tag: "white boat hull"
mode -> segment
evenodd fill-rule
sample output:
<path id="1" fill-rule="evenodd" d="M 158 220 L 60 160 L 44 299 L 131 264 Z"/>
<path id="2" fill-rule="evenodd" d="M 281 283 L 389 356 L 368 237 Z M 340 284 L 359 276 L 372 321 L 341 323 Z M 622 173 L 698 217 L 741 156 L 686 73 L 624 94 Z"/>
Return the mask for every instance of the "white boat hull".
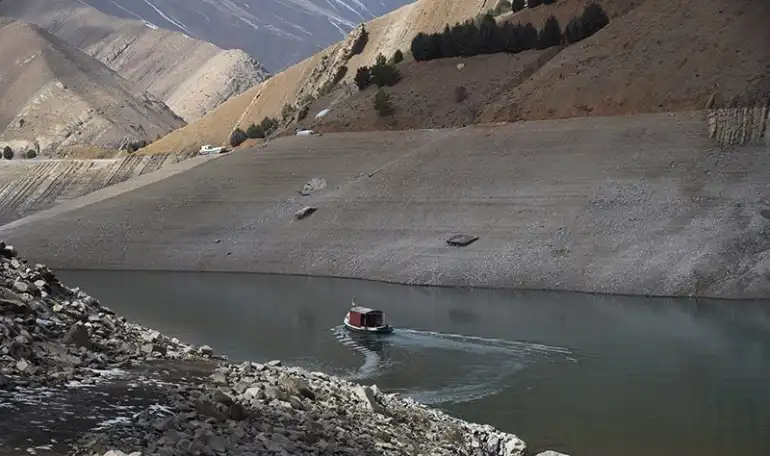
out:
<path id="1" fill-rule="evenodd" d="M 349 320 L 348 316 L 346 316 L 343 322 L 346 328 L 351 329 L 349 330 L 365 333 L 380 334 L 393 332 L 393 328 L 389 325 L 380 326 L 374 327 L 363 327 L 352 325 Z"/>

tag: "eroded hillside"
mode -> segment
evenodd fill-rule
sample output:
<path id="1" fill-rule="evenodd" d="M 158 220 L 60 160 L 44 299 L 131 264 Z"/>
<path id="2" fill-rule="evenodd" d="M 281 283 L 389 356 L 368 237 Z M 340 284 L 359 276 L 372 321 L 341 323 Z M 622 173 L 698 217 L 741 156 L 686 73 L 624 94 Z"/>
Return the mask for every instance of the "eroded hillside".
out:
<path id="1" fill-rule="evenodd" d="M 371 65 L 379 52 L 389 57 L 398 49 L 408 53 L 412 38 L 419 32 L 438 32 L 448 25 L 474 17 L 493 6 L 490 2 L 479 1 L 420 0 L 366 24 L 365 47 L 343 59 L 337 58 L 359 39 L 356 31 L 345 40 L 279 74 L 219 108 L 214 113 L 163 139 L 149 150 L 189 150 L 205 142 L 225 143 L 233 128 L 260 121 L 264 116 L 280 117 L 283 105 L 299 104 L 303 99 L 321 98 L 311 106 L 309 119 L 300 126 L 341 131 L 466 125 L 472 123 L 702 109 L 712 100 L 723 101 L 739 95 L 754 94 L 770 88 L 770 28 L 770 4 L 761 0 L 725 3 L 718 0 L 703 0 L 696 9 L 685 1 L 641 0 L 594 0 L 606 10 L 611 22 L 593 36 L 573 44 L 536 52 L 547 56 L 531 61 L 526 57 L 501 54 L 414 63 L 409 57 L 399 66 L 404 77 L 394 88 L 386 88 L 394 97 L 395 113 L 390 119 L 377 119 L 372 106 L 373 88 L 360 93 L 350 82 L 359 66 Z M 591 2 L 586 0 L 560 0 L 555 3 L 499 16 L 497 22 L 531 23 L 539 29 L 550 14 L 559 19 L 561 29 Z M 324 97 L 323 87 L 343 65 L 347 70 L 336 91 Z M 454 91 L 461 85 L 469 89 L 468 101 L 457 105 Z M 311 115 L 330 107 L 329 117 L 315 122 Z M 458 74 L 458 62 L 473 70 Z"/>
<path id="2" fill-rule="evenodd" d="M 284 106 L 300 104 L 302 98 L 319 96 L 329 81 L 333 80 L 343 65 L 347 70 L 341 82 L 350 83 L 358 66 L 371 64 L 379 53 L 391 53 L 398 49 L 407 51 L 413 36 L 420 31 L 439 31 L 448 22 L 462 21 L 494 6 L 492 0 L 470 0 L 459 2 L 452 0 L 421 0 L 366 23 L 363 37 L 361 28 L 355 29 L 343 40 L 274 76 L 243 94 L 228 101 L 208 115 L 165 137 L 147 148 L 149 153 L 174 150 L 189 151 L 199 147 L 203 143 L 225 143 L 233 129 L 238 126 L 246 127 L 253 122 L 258 122 L 266 116 L 279 117 Z"/>
<path id="3" fill-rule="evenodd" d="M 739 96 L 752 95 L 770 90 L 770 13 L 770 3 L 763 0 L 746 0 L 738 2 L 724 2 L 720 0 L 700 0 L 696 9 L 687 1 L 643 0 L 626 14 L 613 19 L 609 25 L 594 36 L 567 48 L 530 78 L 512 90 L 504 93 L 480 117 L 480 121 L 505 121 L 591 115 L 619 115 L 647 112 L 679 111 L 704 108 L 713 95 L 717 103 Z"/>
<path id="4" fill-rule="evenodd" d="M 0 61 L 5 62 L 0 72 L 0 145 L 9 145 L 16 153 L 25 154 L 31 150 L 38 154 L 50 154 L 62 147 L 78 144 L 90 144 L 116 149 L 128 143 L 140 140 L 151 140 L 184 125 L 184 121 L 178 117 L 164 104 L 149 94 L 140 90 L 98 61 L 34 24 L 20 21 L 3 20 L 0 29 Z"/>
<path id="5" fill-rule="evenodd" d="M 247 90 L 267 77 L 268 73 L 259 63 L 240 50 L 223 50 L 207 42 L 192 38 L 182 33 L 162 29 L 136 19 L 123 19 L 107 15 L 76 0 L 5 0 L 0 5 L 0 15 L 22 19 L 35 23 L 99 60 L 128 80 L 133 81 L 139 89 L 148 91 L 163 101 L 177 114 L 188 121 L 201 117 L 226 100 Z"/>

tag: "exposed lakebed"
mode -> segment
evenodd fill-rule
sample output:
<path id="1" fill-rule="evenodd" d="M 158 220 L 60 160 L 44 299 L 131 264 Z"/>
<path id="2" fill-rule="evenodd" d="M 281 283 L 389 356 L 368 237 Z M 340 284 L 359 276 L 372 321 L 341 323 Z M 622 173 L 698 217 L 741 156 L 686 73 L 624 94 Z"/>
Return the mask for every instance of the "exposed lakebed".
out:
<path id="1" fill-rule="evenodd" d="M 209 344 L 235 361 L 276 359 L 400 392 L 474 422 L 487 423 L 523 437 L 532 449 L 550 448 L 578 455 L 720 454 L 763 455 L 770 453 L 770 391 L 765 387 L 770 375 L 770 303 L 697 301 L 506 291 L 419 288 L 349 280 L 239 274 L 59 271 L 62 280 L 79 286 L 128 319 L 196 345 Z M 341 330 L 340 324 L 353 296 L 358 304 L 382 308 L 397 329 L 391 336 L 364 339 Z"/>

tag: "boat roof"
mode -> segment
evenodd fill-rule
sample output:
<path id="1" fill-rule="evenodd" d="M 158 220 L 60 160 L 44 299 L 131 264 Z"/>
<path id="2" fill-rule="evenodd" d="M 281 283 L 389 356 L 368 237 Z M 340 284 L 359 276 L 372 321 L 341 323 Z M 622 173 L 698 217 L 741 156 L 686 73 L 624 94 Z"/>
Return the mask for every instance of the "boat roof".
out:
<path id="1" fill-rule="evenodd" d="M 365 307 L 357 306 L 355 306 L 350 309 L 351 312 L 355 312 L 360 314 L 377 313 L 382 313 L 382 311 Z"/>

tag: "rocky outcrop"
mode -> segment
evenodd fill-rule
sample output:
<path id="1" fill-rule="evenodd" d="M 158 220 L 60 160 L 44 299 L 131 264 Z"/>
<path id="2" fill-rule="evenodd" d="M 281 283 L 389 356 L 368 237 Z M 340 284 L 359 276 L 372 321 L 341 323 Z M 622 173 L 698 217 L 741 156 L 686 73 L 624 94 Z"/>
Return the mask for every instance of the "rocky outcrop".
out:
<path id="1" fill-rule="evenodd" d="M 320 373 L 285 367 L 278 360 L 265 364 L 220 362 L 207 383 L 195 386 L 184 383 L 169 386 L 166 401 L 133 416 L 130 426 L 108 427 L 96 435 L 86 435 L 73 452 L 77 455 L 208 454 L 250 455 L 254 454 L 315 455 L 332 454 L 521 456 L 527 445 L 516 436 L 498 431 L 490 426 L 472 424 L 425 407 L 409 399 L 380 391 L 376 386 L 361 386 Z M 68 383 L 91 384 L 102 380 L 107 369 L 129 369 L 133 364 L 160 359 L 221 359 L 207 346 L 196 348 L 125 320 L 81 290 L 67 288 L 43 265 L 28 265 L 11 247 L 0 241 L 0 387 L 7 390 Z"/>
<path id="2" fill-rule="evenodd" d="M 324 52 L 319 61 L 298 91 L 296 105 L 302 105 L 307 100 L 313 99 L 323 94 L 346 76 L 349 70 L 346 65 L 353 56 L 361 53 L 366 46 L 368 39 L 368 33 L 362 24 L 355 29 L 343 40 L 334 45 Z"/>
<path id="3" fill-rule="evenodd" d="M 105 369 L 130 367 L 132 363 L 141 362 L 156 358 L 178 359 L 196 356 L 201 353 L 175 339 L 165 337 L 158 333 L 128 322 L 79 289 L 72 289 L 63 285 L 48 268 L 42 265 L 30 265 L 20 258 L 12 247 L 0 241 L 0 382 L 8 387 L 61 384 L 69 382 L 94 383 Z"/>
<path id="4" fill-rule="evenodd" d="M 240 94 L 269 76 L 261 64 L 242 51 L 221 49 L 210 43 L 192 38 L 182 33 L 161 29 L 143 21 L 109 16 L 77 0 L 7 0 L 0 4 L 0 15 L 27 20 L 40 26 L 90 55 L 135 84 L 138 89 L 149 92 L 164 102 L 177 114 L 187 121 L 197 119 L 231 97 Z"/>
<path id="5" fill-rule="evenodd" d="M 752 103 L 734 103 L 730 106 L 708 110 L 708 118 L 709 136 L 721 146 L 766 144 L 770 147 L 770 98 Z"/>

